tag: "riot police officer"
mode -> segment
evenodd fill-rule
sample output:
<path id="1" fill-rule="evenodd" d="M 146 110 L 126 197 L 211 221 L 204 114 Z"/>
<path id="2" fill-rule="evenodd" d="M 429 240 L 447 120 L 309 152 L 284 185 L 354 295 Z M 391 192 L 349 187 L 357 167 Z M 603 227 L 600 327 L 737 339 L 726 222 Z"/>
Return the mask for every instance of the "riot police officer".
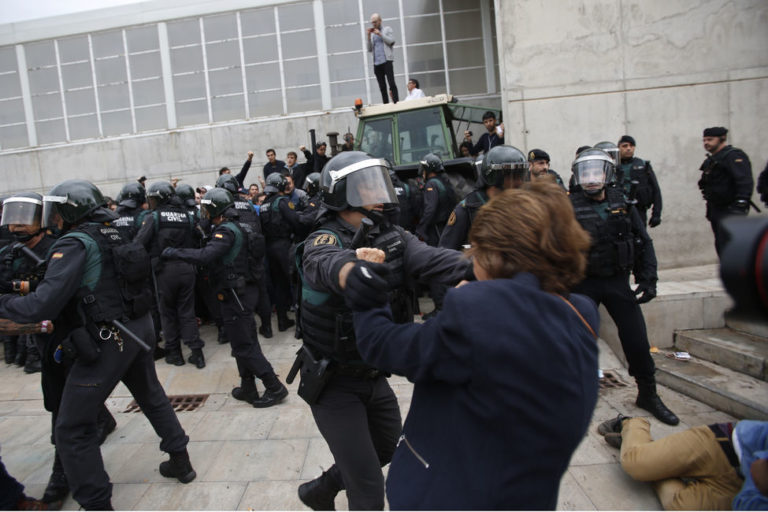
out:
<path id="1" fill-rule="evenodd" d="M 652 228 L 658 226 L 661 222 L 662 200 L 660 188 L 655 173 L 652 168 L 650 161 L 643 160 L 634 156 L 636 144 L 635 140 L 632 136 L 624 135 L 619 141 L 620 163 L 617 175 L 617 183 L 623 187 L 626 195 L 636 201 L 636 208 L 644 223 Z M 652 207 L 652 212 L 649 222 L 647 218 L 647 212 Z M 633 192 L 633 182 L 638 182 Z"/>
<path id="2" fill-rule="evenodd" d="M 234 205 L 234 199 L 228 191 L 222 188 L 214 188 L 206 193 L 201 202 L 201 214 L 210 220 L 214 227 L 210 239 L 206 245 L 199 249 L 167 247 L 161 255 L 168 260 L 178 259 L 192 263 L 204 265 L 210 268 L 217 298 L 221 308 L 221 314 L 241 379 L 241 385 L 232 390 L 233 397 L 249 403 L 258 408 L 268 407 L 279 403 L 287 396 L 288 391 L 275 374 L 271 365 L 263 355 L 256 333 L 253 311 L 258 300 L 258 289 L 254 261 L 262 258 L 264 253 L 263 239 L 245 222 L 231 222 L 224 213 Z M 267 388 L 260 398 L 255 385 L 255 377 L 259 378 Z M 261 247 L 256 245 L 261 239 Z"/>
<path id="3" fill-rule="evenodd" d="M 706 203 L 706 218 L 710 221 L 715 240 L 715 247 L 719 257 L 725 241 L 720 235 L 720 224 L 723 218 L 730 215 L 736 215 L 747 216 L 749 209 L 751 196 L 754 185 L 750 161 L 748 157 L 742 150 L 727 144 L 727 129 L 723 127 L 712 127 L 704 130 L 703 135 L 703 145 L 709 155 L 700 167 L 702 174 L 698 184 Z"/>
<path id="4" fill-rule="evenodd" d="M 398 200 L 396 207 L 392 213 L 396 216 L 392 221 L 396 224 L 413 233 L 415 230 L 417 222 L 417 211 L 419 208 L 418 202 L 419 196 L 414 189 L 413 185 L 400 179 L 394 169 L 390 169 L 390 178 Z"/>
<path id="5" fill-rule="evenodd" d="M 541 149 L 534 149 L 528 152 L 528 171 L 527 180 L 529 181 L 535 179 L 551 179 L 565 190 L 566 188 L 561 176 L 557 172 L 550 168 L 550 157 L 548 153 Z"/>
<path id="6" fill-rule="evenodd" d="M 186 450 L 188 440 L 157 377 L 150 347 L 154 343 L 151 319 L 147 313 L 146 301 L 135 303 L 132 285 L 147 278 L 149 270 L 146 251 L 132 252 L 137 247 L 123 242 L 117 229 L 108 225 L 117 215 L 105 208 L 105 200 L 98 188 L 85 180 L 67 180 L 55 186 L 43 200 L 44 227 L 55 224 L 64 234 L 52 247 L 45 275 L 34 293 L 22 297 L 0 296 L 0 316 L 22 323 L 34 322 L 53 317 L 56 326 L 53 343 L 61 346 L 74 360 L 64 387 L 54 433 L 56 444 L 74 499 L 85 509 L 110 510 L 112 486 L 103 464 L 96 435 L 97 412 L 119 381 L 123 381 L 161 438 L 160 449 L 170 454 L 170 460 L 160 464 L 160 474 L 187 483 L 196 477 Z M 145 341 L 151 352 L 143 351 L 136 339 Z"/>
<path id="7" fill-rule="evenodd" d="M 141 183 L 135 182 L 124 185 L 118 196 L 118 205 L 116 211 L 119 217 L 110 224 L 117 228 L 124 239 L 132 240 L 138 231 L 147 212 L 148 205 L 144 186 Z"/>
<path id="8" fill-rule="evenodd" d="M 316 220 L 321 207 L 321 200 L 319 187 L 320 173 L 314 172 L 308 175 L 305 179 L 303 189 L 306 193 L 306 197 L 304 207 L 298 213 L 298 218 L 302 228 L 296 235 L 295 240 L 299 242 L 305 239 L 314 226 Z"/>
<path id="9" fill-rule="evenodd" d="M 511 145 L 500 145 L 493 148 L 487 153 L 480 163 L 478 187 L 459 202 L 453 210 L 441 235 L 439 246 L 447 248 L 459 250 L 467 243 L 470 228 L 478 209 L 496 195 L 509 188 L 517 188 L 522 185 L 527 167 L 525 157 L 521 151 Z"/>
<path id="10" fill-rule="evenodd" d="M 424 204 L 422 215 L 415 231 L 428 245 L 437 246 L 442 231 L 456 202 L 455 191 L 445 175 L 445 171 L 442 161 L 439 156 L 429 152 L 420 163 L 419 171 L 425 180 L 423 200 Z"/>
<path id="11" fill-rule="evenodd" d="M 275 298 L 275 305 L 278 321 L 278 330 L 282 332 L 295 325 L 294 321 L 288 318 L 287 313 L 292 301 L 292 297 L 290 281 L 291 249 L 292 238 L 294 233 L 301 230 L 300 220 L 295 210 L 296 206 L 289 199 L 286 194 L 288 183 L 285 177 L 280 173 L 273 173 L 268 176 L 264 190 L 267 196 L 260 208 L 260 216 L 264 235 L 266 239 L 267 257 Z"/>
<path id="12" fill-rule="evenodd" d="M 609 156 L 613 162 L 615 167 L 618 167 L 620 162 L 619 159 L 619 149 L 617 145 L 612 142 L 608 141 L 603 141 L 594 145 L 593 147 L 600 150 L 609 155 Z M 616 180 L 618 177 L 616 172 L 615 172 L 611 182 L 615 184 Z M 577 150 L 577 157 L 581 152 Z"/>
<path id="13" fill-rule="evenodd" d="M 617 327 L 621 344 L 629 366 L 629 374 L 635 378 L 638 386 L 636 405 L 650 412 L 662 422 L 672 425 L 679 423 L 677 416 L 664 405 L 656 390 L 654 361 L 650 355 L 645 323 L 639 304 L 650 301 L 656 296 L 657 264 L 653 245 L 643 223 L 633 205 L 628 203 L 621 188 L 608 186 L 615 170 L 614 160 L 603 151 L 593 148 L 582 152 L 573 162 L 572 169 L 579 190 L 570 195 L 577 220 L 590 235 L 592 242 L 588 258 L 586 278 L 572 290 L 588 296 L 598 304 L 603 303 Z M 633 293 L 629 283 L 630 271 L 634 274 L 638 287 Z"/>
<path id="14" fill-rule="evenodd" d="M 310 405 L 314 418 L 334 457 L 335 463 L 323 476 L 299 486 L 299 496 L 306 505 L 317 510 L 332 510 L 335 496 L 341 489 L 346 488 L 350 510 L 382 509 L 384 505 L 383 475 L 380 468 L 391 460 L 401 428 L 401 418 L 396 398 L 384 374 L 362 362 L 355 344 L 351 310 L 346 306 L 342 294 L 358 254 L 372 253 L 389 268 L 390 302 L 395 322 L 413 321 L 413 311 L 398 292 L 406 287 L 408 281 L 419 277 L 427 281 L 437 280 L 453 285 L 468 274 L 469 262 L 456 251 L 430 247 L 403 229 L 390 223 L 384 214 L 384 205 L 396 202 L 396 197 L 390 181 L 387 162 L 356 151 L 347 151 L 334 156 L 323 169 L 320 182 L 323 205 L 329 212 L 319 220 L 319 227 L 303 242 L 302 273 L 303 280 L 301 317 L 304 345 L 296 362 L 302 367 L 299 393 Z"/>
<path id="15" fill-rule="evenodd" d="M 147 194 L 152 212 L 145 216 L 135 240 L 144 246 L 152 259 L 152 266 L 160 303 L 159 310 L 165 342 L 165 363 L 177 366 L 185 365 L 181 347 L 181 341 L 192 350 L 188 361 L 200 369 L 205 368 L 205 360 L 203 352 L 204 342 L 200 337 L 194 307 L 195 266 L 182 261 L 161 262 L 160 255 L 166 247 L 183 248 L 198 247 L 194 218 L 189 215 L 176 196 L 173 186 L 168 181 L 157 181 L 150 184 Z"/>
<path id="16" fill-rule="evenodd" d="M 199 211 L 195 199 L 195 192 L 192 186 L 188 184 L 183 183 L 175 185 L 175 194 L 181 204 L 189 214 L 193 215 L 195 221 L 199 221 Z"/>

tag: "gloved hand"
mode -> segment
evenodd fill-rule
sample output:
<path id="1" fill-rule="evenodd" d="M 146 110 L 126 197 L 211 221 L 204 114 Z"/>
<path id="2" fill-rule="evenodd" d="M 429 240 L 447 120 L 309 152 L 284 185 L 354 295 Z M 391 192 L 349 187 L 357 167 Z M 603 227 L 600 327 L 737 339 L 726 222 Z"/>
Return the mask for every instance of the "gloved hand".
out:
<path id="1" fill-rule="evenodd" d="M 655 298 L 657 294 L 655 283 L 640 282 L 634 293 L 637 297 L 636 298 L 637 303 L 640 304 L 646 303 L 650 301 Z"/>
<path id="2" fill-rule="evenodd" d="M 727 209 L 730 214 L 739 215 L 747 215 L 749 208 L 749 202 L 743 199 L 739 199 L 730 204 Z"/>
<path id="3" fill-rule="evenodd" d="M 389 272 L 387 265 L 362 261 L 358 261 L 352 268 L 346 278 L 344 296 L 347 306 L 354 311 L 364 311 L 385 305 L 389 299 L 387 295 L 389 286 L 385 277 Z"/>
<path id="4" fill-rule="evenodd" d="M 9 293 L 13 292 L 13 288 L 12 283 L 10 280 L 4 280 L 0 279 L 0 293 Z"/>
<path id="5" fill-rule="evenodd" d="M 176 259 L 177 252 L 177 248 L 167 247 L 162 251 L 161 255 L 161 259 Z"/>
<path id="6" fill-rule="evenodd" d="M 653 228 L 658 226 L 659 224 L 660 226 L 661 221 L 660 217 L 652 216 L 649 221 L 649 227 Z"/>

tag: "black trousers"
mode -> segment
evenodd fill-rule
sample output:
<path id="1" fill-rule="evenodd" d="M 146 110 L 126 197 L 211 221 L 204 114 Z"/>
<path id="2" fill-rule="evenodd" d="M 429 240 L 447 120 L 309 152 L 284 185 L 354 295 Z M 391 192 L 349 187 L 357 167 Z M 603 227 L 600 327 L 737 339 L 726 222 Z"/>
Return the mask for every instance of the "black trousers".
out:
<path id="1" fill-rule="evenodd" d="M 635 296 L 629 285 L 629 277 L 626 273 L 609 277 L 587 277 L 573 289 L 574 292 L 583 294 L 591 298 L 598 305 L 603 304 L 616 325 L 623 350 L 628 362 L 628 368 L 629 374 L 637 378 L 648 378 L 653 376 L 655 371 L 655 365 L 649 351 L 649 345 L 645 321 L 639 304 L 637 304 Z"/>
<path id="2" fill-rule="evenodd" d="M 256 376 L 262 379 L 266 375 L 274 374 L 274 370 L 262 352 L 256 332 L 256 327 L 253 312 L 258 302 L 258 288 L 253 284 L 247 284 L 243 293 L 238 294 L 240 304 L 234 299 L 233 290 L 229 289 L 219 292 L 221 313 L 226 334 L 230 341 L 231 353 L 236 360 L 240 376 L 245 379 Z"/>
<path id="3" fill-rule="evenodd" d="M 381 376 L 371 379 L 337 375 L 332 377 L 311 409 L 317 426 L 327 443 L 336 463 L 328 470 L 341 488 L 346 488 L 350 510 L 384 510 L 384 479 L 381 468 L 390 462 L 402 429 L 400 410 L 395 396 L 385 377 Z"/>
<path id="4" fill-rule="evenodd" d="M 717 207 L 707 203 L 706 217 L 710 222 L 712 231 L 714 235 L 714 239 L 716 251 L 719 258 L 727 240 L 722 232 L 720 227 L 723 219 L 732 215 L 741 216 L 746 216 L 748 213 L 740 214 L 731 212 L 726 208 Z"/>
<path id="5" fill-rule="evenodd" d="M 1 459 L 0 460 L 0 510 L 16 510 L 17 504 L 24 494 L 24 486 L 18 482 L 15 478 L 8 473 Z"/>
<path id="6" fill-rule="evenodd" d="M 184 451 L 189 441 L 157 377 L 153 355 L 144 351 L 126 335 L 122 353 L 115 341 L 98 342 L 101 351 L 97 360 L 89 365 L 76 360 L 70 370 L 64 389 L 55 430 L 56 445 L 74 499 L 85 509 L 103 508 L 111 498 L 112 485 L 105 470 L 96 434 L 98 412 L 118 382 L 122 381 L 131 393 L 161 439 L 160 450 L 170 453 Z M 147 315 L 127 323 L 128 328 L 154 347 L 151 318 Z"/>
<path id="7" fill-rule="evenodd" d="M 270 239 L 267 243 L 267 255 L 269 262 L 269 269 L 274 289 L 276 311 L 279 319 L 286 318 L 288 310 L 291 304 L 290 264 L 289 259 L 289 255 L 291 243 L 289 238 Z"/>
<path id="8" fill-rule="evenodd" d="M 389 84 L 389 88 L 392 92 L 393 103 L 397 103 L 399 100 L 398 90 L 394 80 L 393 61 L 388 60 L 383 63 L 378 65 L 374 65 L 374 71 L 381 93 L 383 103 L 389 103 L 389 96 L 385 81 L 385 77 Z"/>
<path id="9" fill-rule="evenodd" d="M 181 340 L 191 349 L 203 348 L 204 343 L 200 336 L 194 309 L 195 269 L 193 265 L 180 261 L 172 261 L 164 263 L 157 275 L 158 289 L 160 300 L 159 310 L 165 342 L 165 350 L 174 350 L 179 349 Z"/>

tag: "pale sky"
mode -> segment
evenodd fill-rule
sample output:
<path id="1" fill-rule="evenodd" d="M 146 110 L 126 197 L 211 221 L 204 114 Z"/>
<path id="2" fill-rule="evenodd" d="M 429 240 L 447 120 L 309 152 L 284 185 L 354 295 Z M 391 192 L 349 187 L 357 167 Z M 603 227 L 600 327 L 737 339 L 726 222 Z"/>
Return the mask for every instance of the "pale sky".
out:
<path id="1" fill-rule="evenodd" d="M 17 22 L 46 17 L 79 12 L 139 2 L 145 0 L 0 0 L 0 24 Z"/>

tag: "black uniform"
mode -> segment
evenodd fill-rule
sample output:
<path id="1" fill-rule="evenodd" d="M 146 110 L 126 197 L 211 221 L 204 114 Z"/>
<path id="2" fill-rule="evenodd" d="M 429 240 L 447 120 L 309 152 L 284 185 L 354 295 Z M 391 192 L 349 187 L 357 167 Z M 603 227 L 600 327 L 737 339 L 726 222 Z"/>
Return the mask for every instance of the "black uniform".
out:
<path id="1" fill-rule="evenodd" d="M 719 255 L 723 247 L 724 240 L 720 237 L 719 226 L 723 218 L 730 215 L 747 215 L 749 207 L 749 202 L 754 186 L 754 180 L 752 175 L 751 164 L 747 155 L 740 149 L 727 145 L 715 154 L 709 156 L 701 165 L 702 176 L 698 183 L 700 189 L 706 201 L 706 218 L 710 221 L 715 240 L 716 251 Z"/>
<path id="2" fill-rule="evenodd" d="M 134 208 L 130 208 L 123 206 L 118 206 L 116 212 L 119 216 L 117 219 L 110 223 L 111 226 L 117 228 L 120 232 L 121 237 L 126 240 L 132 240 L 138 232 L 148 211 L 140 207 Z"/>
<path id="3" fill-rule="evenodd" d="M 487 203 L 489 199 L 486 189 L 476 189 L 470 193 L 456 205 L 451 214 L 441 235 L 438 246 L 457 250 L 461 250 L 462 246 L 469 243 L 468 235 L 473 221 L 480 207 Z"/>
<path id="4" fill-rule="evenodd" d="M 623 158 L 618 169 L 619 182 L 622 183 L 625 194 L 630 197 L 633 180 L 639 182 L 633 195 L 636 202 L 636 208 L 644 224 L 647 224 L 647 212 L 652 206 L 652 211 L 650 221 L 651 227 L 658 225 L 661 219 L 662 205 L 661 191 L 657 179 L 650 162 L 635 157 L 625 161 Z"/>
<path id="5" fill-rule="evenodd" d="M 762 202 L 768 207 L 768 163 L 759 176 L 758 179 L 756 190 L 759 195 Z"/>
<path id="6" fill-rule="evenodd" d="M 437 246 L 443 229 L 456 203 L 455 193 L 450 183 L 443 173 L 427 179 L 424 188 L 424 194 L 423 199 L 424 203 L 423 212 L 415 232 L 429 245 Z"/>
<path id="7" fill-rule="evenodd" d="M 627 203 L 622 191 L 613 187 L 607 187 L 605 200 L 594 201 L 581 192 L 570 195 L 576 217 L 584 229 L 589 232 L 592 242 L 588 258 L 586 278 L 572 290 L 588 296 L 598 304 L 603 303 L 617 327 L 623 350 L 628 362 L 630 375 L 640 379 L 653 379 L 655 366 L 650 354 L 645 324 L 641 309 L 629 284 L 630 270 L 634 273 L 636 282 L 654 287 L 657 280 L 657 264 L 653 245 L 635 208 Z"/>
<path id="8" fill-rule="evenodd" d="M 344 264 L 356 260 L 352 244 L 356 229 L 338 217 L 331 217 L 304 242 L 303 267 L 302 313 L 301 319 L 305 345 L 314 353 L 316 358 L 329 360 L 329 379 L 311 407 L 314 418 L 334 457 L 335 463 L 324 476 L 325 485 L 330 485 L 336 491 L 346 487 L 350 510 L 382 509 L 384 505 L 384 483 L 380 468 L 389 462 L 394 451 L 401 428 L 401 417 L 396 398 L 384 375 L 362 361 L 355 345 L 351 311 L 346 307 L 338 281 L 339 270 Z M 391 304 L 395 320 L 399 322 L 413 321 L 413 313 L 401 292 L 406 289 L 407 282 L 416 276 L 425 280 L 439 280 L 447 284 L 454 284 L 465 277 L 469 263 L 458 252 L 430 247 L 399 227 L 387 223 L 373 227 L 360 246 L 380 248 L 385 252 L 392 292 Z"/>
<path id="9" fill-rule="evenodd" d="M 166 202 L 145 216 L 141 228 L 134 239 L 147 249 L 151 257 L 160 299 L 159 312 L 165 340 L 166 357 L 180 352 L 181 341 L 191 349 L 201 349 L 205 344 L 200 337 L 194 309 L 195 265 L 181 261 L 161 261 L 160 256 L 165 247 L 184 248 L 192 248 L 198 246 L 194 219 L 183 206 Z"/>
<path id="10" fill-rule="evenodd" d="M 398 199 L 398 207 L 397 218 L 393 220 L 396 224 L 413 233 L 415 230 L 418 218 L 418 200 L 416 192 L 413 189 L 413 185 L 403 181 L 393 172 L 390 175 L 393 187 Z"/>
<path id="11" fill-rule="evenodd" d="M 97 333 L 109 320 L 122 318 L 129 329 L 151 346 L 154 342 L 151 317 L 145 313 L 140 315 L 124 301 L 114 263 L 111 248 L 122 242 L 117 230 L 101 223 L 87 222 L 80 225 L 58 241 L 53 247 L 44 278 L 35 292 L 23 297 L 0 296 L 0 316 L 22 323 L 31 323 L 53 318 L 56 329 L 52 336 L 54 344 L 69 345 L 68 341 L 78 339 L 78 346 L 98 348 L 93 361 L 88 361 L 84 351 L 73 363 L 65 384 L 54 434 L 57 447 L 75 500 L 85 509 L 103 509 L 109 506 L 112 487 L 102 461 L 96 430 L 98 411 L 119 381 L 123 381 L 161 438 L 160 450 L 172 453 L 185 451 L 188 440 L 157 378 L 152 354 L 144 351 L 125 334 L 102 341 Z M 97 212 L 90 218 L 95 221 L 110 220 L 110 216 L 101 218 Z"/>

